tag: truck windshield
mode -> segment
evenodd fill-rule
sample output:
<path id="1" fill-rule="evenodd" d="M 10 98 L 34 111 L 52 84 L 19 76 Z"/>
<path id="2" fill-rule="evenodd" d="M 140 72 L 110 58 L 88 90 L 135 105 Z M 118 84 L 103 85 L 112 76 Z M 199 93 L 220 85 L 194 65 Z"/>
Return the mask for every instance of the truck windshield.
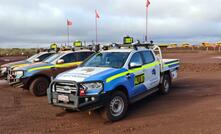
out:
<path id="1" fill-rule="evenodd" d="M 27 59 L 27 61 L 31 62 L 41 54 L 36 54 L 32 56 Z"/>
<path id="2" fill-rule="evenodd" d="M 58 59 L 62 54 L 61 53 L 57 53 L 53 55 L 43 61 L 43 62 L 50 63 Z"/>
<path id="3" fill-rule="evenodd" d="M 117 68 L 121 68 L 124 64 L 126 61 L 129 54 L 129 52 L 101 52 L 103 53 L 98 53 L 94 55 L 89 59 L 82 64 L 81 67 L 106 67 Z"/>

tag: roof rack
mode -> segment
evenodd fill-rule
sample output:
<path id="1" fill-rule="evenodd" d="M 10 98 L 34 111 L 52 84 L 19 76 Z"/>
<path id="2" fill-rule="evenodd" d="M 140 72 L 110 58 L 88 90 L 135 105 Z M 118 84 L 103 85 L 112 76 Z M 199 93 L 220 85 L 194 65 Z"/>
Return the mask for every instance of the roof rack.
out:
<path id="1" fill-rule="evenodd" d="M 149 42 L 151 43 L 143 42 L 145 43 L 140 43 L 140 42 L 138 39 L 136 43 L 128 44 L 122 44 L 112 43 L 111 45 L 103 47 L 103 50 L 108 50 L 110 48 L 115 48 L 119 49 L 124 48 L 129 48 L 129 49 L 133 48 L 134 50 L 138 50 L 139 47 L 145 47 L 146 49 L 150 49 L 154 46 L 156 45 L 152 43 L 154 42 L 152 41 Z"/>
<path id="2" fill-rule="evenodd" d="M 77 48 L 83 49 L 81 48 L 86 49 L 88 49 L 92 51 L 93 49 L 95 52 L 99 52 L 101 50 L 108 50 L 114 48 L 120 49 L 124 48 L 135 49 L 133 50 L 138 50 L 139 47 L 145 47 L 146 49 L 150 49 L 154 46 L 156 45 L 152 43 L 154 42 L 152 41 L 149 42 L 151 43 L 143 42 L 145 43 L 140 43 L 140 42 L 138 39 L 136 43 L 127 44 L 123 44 L 113 43 L 109 45 L 102 46 L 99 44 L 95 45 L 91 45 L 79 47 Z M 77 47 L 75 47 L 71 50 L 75 51 L 76 50 L 75 48 Z"/>
<path id="3" fill-rule="evenodd" d="M 137 42 L 138 43 L 132 44 L 134 49 L 137 50 L 138 50 L 138 47 L 144 47 L 148 49 L 151 49 L 149 48 L 155 46 L 155 44 L 153 44 L 153 41 L 150 41 L 150 43 L 144 42 L 145 43 L 140 43 L 139 39 Z"/>

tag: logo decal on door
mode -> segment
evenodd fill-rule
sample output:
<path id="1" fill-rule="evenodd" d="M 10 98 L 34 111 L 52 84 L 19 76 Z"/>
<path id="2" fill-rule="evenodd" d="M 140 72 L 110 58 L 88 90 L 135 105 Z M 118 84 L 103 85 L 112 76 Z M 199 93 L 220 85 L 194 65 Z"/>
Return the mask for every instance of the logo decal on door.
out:
<path id="1" fill-rule="evenodd" d="M 156 70 L 154 68 L 152 71 L 153 76 L 154 75 L 156 75 Z"/>
<path id="2" fill-rule="evenodd" d="M 144 83 L 145 79 L 145 78 L 144 74 L 139 75 L 135 76 L 135 80 L 134 84 L 137 85 Z"/>

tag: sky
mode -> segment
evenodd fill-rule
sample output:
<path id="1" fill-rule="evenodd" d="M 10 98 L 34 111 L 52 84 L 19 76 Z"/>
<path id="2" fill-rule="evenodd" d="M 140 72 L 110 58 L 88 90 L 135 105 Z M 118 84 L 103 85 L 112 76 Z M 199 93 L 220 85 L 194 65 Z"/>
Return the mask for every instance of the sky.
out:
<path id="1" fill-rule="evenodd" d="M 0 0 L 0 48 L 13 47 L 17 47 L 21 48 L 26 47 L 47 47 L 54 42 L 59 44 L 63 44 L 67 42 L 67 28 L 66 24 L 67 18 L 74 23 L 70 28 L 70 40 L 72 41 L 79 40 L 89 42 L 95 39 L 95 8 L 99 12 L 100 18 L 98 21 L 98 42 L 103 43 L 122 42 L 122 38 L 126 35 L 130 35 L 136 40 L 144 40 L 145 30 L 146 11 L 145 6 L 146 0 Z M 158 43 L 188 43 L 197 44 L 204 41 L 213 42 L 221 41 L 221 0 L 216 0 L 150 0 L 148 23 L 148 39 Z"/>

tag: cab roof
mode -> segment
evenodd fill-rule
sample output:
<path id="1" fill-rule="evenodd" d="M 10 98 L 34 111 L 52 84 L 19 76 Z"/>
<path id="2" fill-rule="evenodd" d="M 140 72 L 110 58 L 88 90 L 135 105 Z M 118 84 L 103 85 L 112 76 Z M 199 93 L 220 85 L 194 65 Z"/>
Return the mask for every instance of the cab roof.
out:
<path id="1" fill-rule="evenodd" d="M 101 51 L 102 52 L 129 52 L 130 53 L 131 52 L 145 50 L 149 50 L 145 48 L 140 48 L 137 50 L 135 50 L 131 48 L 130 49 L 128 48 L 121 48 L 119 49 L 113 49 Z"/>
<path id="2" fill-rule="evenodd" d="M 83 50 L 77 50 L 73 52 L 93 52 L 93 51 L 85 49 L 81 49 Z"/>
<path id="3" fill-rule="evenodd" d="M 106 50 L 100 52 L 132 52 L 134 50 L 132 49 L 109 49 L 111 50 Z"/>
<path id="4" fill-rule="evenodd" d="M 69 53 L 82 52 L 92 52 L 94 51 L 86 50 L 77 50 L 75 51 L 69 50 L 67 51 L 60 51 L 57 53 L 65 54 Z"/>

